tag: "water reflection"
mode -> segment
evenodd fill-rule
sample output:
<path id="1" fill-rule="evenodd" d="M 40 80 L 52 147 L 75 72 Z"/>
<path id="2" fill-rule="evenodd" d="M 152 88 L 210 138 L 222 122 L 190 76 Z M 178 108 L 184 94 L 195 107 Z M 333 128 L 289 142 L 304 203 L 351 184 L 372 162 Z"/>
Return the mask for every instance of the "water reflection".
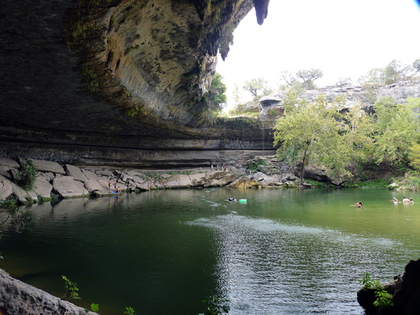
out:
<path id="1" fill-rule="evenodd" d="M 404 255 L 400 243 L 387 239 L 346 234 L 330 229 L 283 224 L 274 220 L 247 217 L 238 215 L 223 215 L 212 218 L 196 220 L 188 223 L 212 229 L 218 236 L 216 250 L 218 254 L 217 274 L 219 293 L 232 302 L 231 314 L 274 314 L 341 313 L 364 314 L 357 302 L 355 293 L 358 289 L 358 281 L 366 266 L 376 261 L 390 261 L 393 255 Z"/>

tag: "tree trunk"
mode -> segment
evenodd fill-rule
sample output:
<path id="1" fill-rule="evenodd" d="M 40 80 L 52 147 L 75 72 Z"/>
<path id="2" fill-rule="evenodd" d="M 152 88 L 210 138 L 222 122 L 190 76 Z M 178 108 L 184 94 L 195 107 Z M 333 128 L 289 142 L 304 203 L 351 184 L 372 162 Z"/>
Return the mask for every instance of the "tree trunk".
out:
<path id="1" fill-rule="evenodd" d="M 300 174 L 300 181 L 299 185 L 302 186 L 303 182 L 304 168 L 305 159 L 306 159 L 307 150 L 305 150 L 303 158 L 302 163 Z"/>

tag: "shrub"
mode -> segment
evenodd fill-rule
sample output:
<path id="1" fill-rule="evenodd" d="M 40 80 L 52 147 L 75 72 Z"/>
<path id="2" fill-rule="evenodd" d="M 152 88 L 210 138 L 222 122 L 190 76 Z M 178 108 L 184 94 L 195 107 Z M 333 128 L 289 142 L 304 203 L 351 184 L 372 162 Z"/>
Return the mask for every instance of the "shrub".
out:
<path id="1" fill-rule="evenodd" d="M 310 184 L 311 184 L 312 187 L 321 188 L 321 187 L 325 187 L 325 183 L 314 180 L 308 179 L 305 180 L 305 181 Z"/>
<path id="2" fill-rule="evenodd" d="M 17 172 L 15 169 L 14 171 L 14 176 L 16 180 L 17 184 L 25 190 L 32 190 L 36 178 L 37 172 L 36 168 L 33 164 L 32 160 L 23 161 Z"/>

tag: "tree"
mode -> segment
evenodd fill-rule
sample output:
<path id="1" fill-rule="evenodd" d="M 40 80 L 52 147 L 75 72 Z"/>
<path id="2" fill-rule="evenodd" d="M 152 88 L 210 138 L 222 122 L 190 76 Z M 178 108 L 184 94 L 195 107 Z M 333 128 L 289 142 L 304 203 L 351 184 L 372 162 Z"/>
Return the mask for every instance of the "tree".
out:
<path id="1" fill-rule="evenodd" d="M 363 158 L 363 151 L 359 149 L 371 143 L 370 138 L 365 136 L 370 125 L 370 121 L 360 107 L 350 111 L 346 114 L 340 113 L 344 107 L 344 98 L 337 98 L 334 102 L 329 104 L 325 96 L 319 96 L 316 102 L 308 102 L 301 100 L 291 104 L 294 96 L 291 95 L 285 108 L 284 115 L 277 120 L 274 135 L 274 145 L 279 147 L 276 152 L 281 159 L 300 163 L 300 181 L 302 185 L 305 165 L 308 161 L 317 162 L 329 168 L 340 176 L 351 175 L 346 168 L 349 162 L 356 157 Z"/>
<path id="2" fill-rule="evenodd" d="M 407 104 L 395 104 L 392 98 L 382 98 L 374 105 L 375 114 L 373 118 L 376 122 L 374 125 L 374 138 L 375 142 L 374 147 L 374 157 L 377 164 L 386 161 L 392 164 L 399 163 L 405 160 L 418 139 L 419 124 L 418 121 L 418 109 L 420 106 L 420 98 L 409 98 Z"/>
<path id="3" fill-rule="evenodd" d="M 288 87 L 295 87 L 299 88 L 300 86 L 307 90 L 315 89 L 314 81 L 315 81 L 323 76 L 322 70 L 318 69 L 311 69 L 307 70 L 300 70 L 294 75 L 287 71 L 281 71 L 281 80 L 285 82 Z"/>
<path id="4" fill-rule="evenodd" d="M 416 65 L 420 67 L 420 59 L 418 65 L 416 64 L 417 60 L 411 65 L 405 65 L 398 61 L 394 59 L 388 65 L 383 68 L 376 68 L 370 69 L 366 75 L 360 77 L 357 81 L 361 84 L 371 83 L 386 84 L 386 85 L 398 82 L 404 80 L 410 80 L 414 77 L 417 70 Z"/>
<path id="5" fill-rule="evenodd" d="M 249 92 L 253 95 L 254 99 L 258 98 L 259 94 L 266 95 L 270 94 L 272 92 L 268 87 L 268 83 L 265 79 L 261 78 L 248 80 L 244 84 L 243 89 Z"/>
<path id="6" fill-rule="evenodd" d="M 304 88 L 310 90 L 315 89 L 315 86 L 314 81 L 322 77 L 324 75 L 323 74 L 322 70 L 318 69 L 311 69 L 307 70 L 299 70 L 295 75 L 303 81 Z"/>
<path id="7" fill-rule="evenodd" d="M 204 97 L 206 101 L 209 105 L 209 109 L 215 111 L 221 111 L 226 103 L 226 86 L 223 82 L 223 77 L 218 73 L 216 73 L 212 80 L 210 89 L 209 90 L 204 96 Z"/>
<path id="8" fill-rule="evenodd" d="M 340 77 L 337 81 L 335 85 L 340 87 L 348 85 L 352 85 L 352 79 L 349 77 Z"/>

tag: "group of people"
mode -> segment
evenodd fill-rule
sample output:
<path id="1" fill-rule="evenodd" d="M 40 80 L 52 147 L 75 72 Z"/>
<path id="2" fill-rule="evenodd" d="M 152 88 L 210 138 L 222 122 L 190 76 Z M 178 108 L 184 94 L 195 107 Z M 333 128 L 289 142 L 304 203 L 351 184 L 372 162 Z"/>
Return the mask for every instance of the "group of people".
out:
<path id="1" fill-rule="evenodd" d="M 224 162 L 221 167 L 223 172 L 224 170 L 225 172 L 225 167 L 226 169 Z M 214 168 L 213 164 L 211 164 L 211 170 L 213 173 Z M 217 171 L 219 171 L 219 164 L 216 165 Z"/>
<path id="2" fill-rule="evenodd" d="M 413 198 L 408 199 L 405 195 L 403 198 L 403 199 L 402 203 L 405 204 L 414 204 Z M 393 197 L 393 200 L 394 204 L 397 204 L 402 202 L 399 202 L 397 198 Z"/>
<path id="3" fill-rule="evenodd" d="M 413 198 L 408 199 L 406 196 L 404 196 L 402 202 L 404 204 L 414 204 Z M 357 208 L 362 208 L 362 202 L 360 201 L 355 204 Z M 395 205 L 396 204 L 400 203 L 396 197 L 393 197 L 393 201 Z"/>
<path id="4" fill-rule="evenodd" d="M 122 192 L 121 191 L 121 189 L 119 187 L 119 185 L 118 187 L 116 181 L 113 186 L 111 180 L 109 180 L 109 187 L 110 189 L 114 188 L 114 191 L 118 193 Z"/>

